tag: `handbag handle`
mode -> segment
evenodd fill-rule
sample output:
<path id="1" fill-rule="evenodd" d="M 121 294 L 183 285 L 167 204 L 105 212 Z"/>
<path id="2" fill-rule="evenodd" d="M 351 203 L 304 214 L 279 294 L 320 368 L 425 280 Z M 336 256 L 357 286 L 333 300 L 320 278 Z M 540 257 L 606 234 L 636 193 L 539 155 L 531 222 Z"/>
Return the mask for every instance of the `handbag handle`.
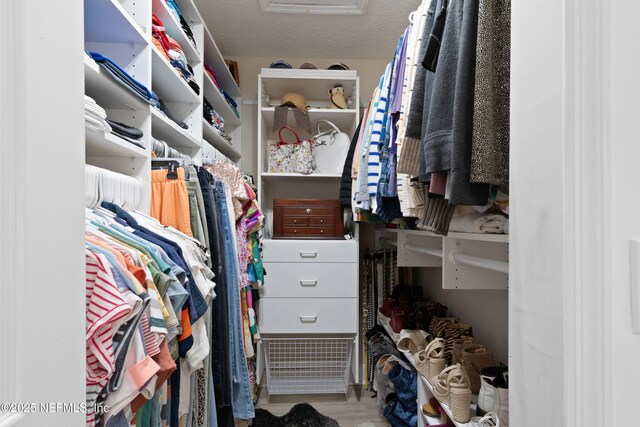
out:
<path id="1" fill-rule="evenodd" d="M 317 130 L 318 133 L 315 137 L 320 136 L 330 132 L 332 132 L 329 130 L 322 132 L 320 128 L 321 123 L 323 123 L 323 122 L 331 126 L 336 132 L 340 132 L 340 130 L 336 125 L 331 122 L 323 119 L 318 121 Z"/>
<path id="2" fill-rule="evenodd" d="M 299 144 L 302 142 L 299 137 L 295 130 L 290 127 L 286 126 L 284 126 L 279 129 L 278 134 L 279 140 L 278 145 L 290 144 L 288 142 L 284 141 L 282 135 L 281 136 L 282 131 L 286 129 L 292 132 L 295 137 L 296 137 L 296 142 L 293 144 Z"/>

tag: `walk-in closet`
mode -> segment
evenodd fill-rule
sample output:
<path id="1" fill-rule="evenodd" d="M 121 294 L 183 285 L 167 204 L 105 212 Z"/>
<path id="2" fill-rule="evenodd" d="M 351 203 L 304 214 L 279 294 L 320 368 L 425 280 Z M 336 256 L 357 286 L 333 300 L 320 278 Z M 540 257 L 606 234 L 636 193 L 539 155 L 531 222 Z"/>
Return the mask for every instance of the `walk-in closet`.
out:
<path id="1" fill-rule="evenodd" d="M 637 157 L 638 55 L 634 55 L 640 5 L 634 2 L 470 0 L 201 0 L 0 0 L 3 58 L 0 70 L 0 269 L 5 273 L 0 288 L 0 426 L 193 427 L 423 427 L 636 426 L 635 397 L 640 395 L 640 370 L 634 360 L 640 349 L 640 238 Z"/>

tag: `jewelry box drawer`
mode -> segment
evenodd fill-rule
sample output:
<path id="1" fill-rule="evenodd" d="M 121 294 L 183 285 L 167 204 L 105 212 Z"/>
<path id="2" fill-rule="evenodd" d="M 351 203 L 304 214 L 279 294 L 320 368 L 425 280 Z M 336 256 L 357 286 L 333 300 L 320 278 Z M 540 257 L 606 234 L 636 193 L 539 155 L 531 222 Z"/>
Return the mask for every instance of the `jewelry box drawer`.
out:
<path id="1" fill-rule="evenodd" d="M 339 241 L 321 240 L 273 240 L 265 239 L 263 242 L 263 262 L 268 263 L 278 262 L 291 263 L 303 262 L 306 263 L 358 263 L 358 243 L 354 240 L 343 240 Z"/>
<path id="2" fill-rule="evenodd" d="M 342 333 L 358 333 L 358 298 L 265 298 L 260 301 L 259 314 L 259 325 L 261 334 L 267 334 Z"/>
<path id="3" fill-rule="evenodd" d="M 310 226 L 284 226 L 282 233 L 282 237 L 296 237 L 303 238 L 305 237 L 313 239 L 314 238 L 318 238 L 325 235 L 331 237 L 334 230 L 331 226 L 326 227 L 318 226 L 314 227 Z"/>
<path id="4" fill-rule="evenodd" d="M 319 298 L 323 297 L 336 298 L 358 298 L 358 263 L 334 263 L 329 269 L 326 264 L 319 263 L 315 264 L 303 263 L 265 263 L 265 268 L 268 273 L 268 283 L 261 290 L 261 298 Z"/>

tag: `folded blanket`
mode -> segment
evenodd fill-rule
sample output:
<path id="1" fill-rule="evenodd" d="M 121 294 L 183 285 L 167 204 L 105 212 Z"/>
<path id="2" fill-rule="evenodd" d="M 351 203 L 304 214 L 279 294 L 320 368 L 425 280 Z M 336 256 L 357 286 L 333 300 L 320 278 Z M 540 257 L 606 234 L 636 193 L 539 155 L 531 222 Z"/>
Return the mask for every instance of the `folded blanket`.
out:
<path id="1" fill-rule="evenodd" d="M 459 216 L 454 216 L 451 220 L 449 227 L 449 231 L 454 232 L 477 233 L 489 233 L 500 234 L 504 233 L 505 226 L 508 222 L 508 217 L 498 214 L 491 214 L 472 213 Z"/>

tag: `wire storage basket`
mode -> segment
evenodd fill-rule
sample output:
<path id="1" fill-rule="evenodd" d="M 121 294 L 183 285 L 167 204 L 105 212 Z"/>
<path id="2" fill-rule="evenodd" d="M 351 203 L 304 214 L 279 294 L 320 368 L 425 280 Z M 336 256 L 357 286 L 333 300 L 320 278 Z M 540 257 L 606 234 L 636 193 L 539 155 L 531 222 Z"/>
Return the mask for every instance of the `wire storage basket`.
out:
<path id="1" fill-rule="evenodd" d="M 288 338 L 262 337 L 263 341 L 268 394 L 309 394 L 332 393 L 347 393 L 348 389 L 350 369 L 354 343 L 354 337 L 339 338 L 335 337 L 328 338 L 322 337 Z"/>

